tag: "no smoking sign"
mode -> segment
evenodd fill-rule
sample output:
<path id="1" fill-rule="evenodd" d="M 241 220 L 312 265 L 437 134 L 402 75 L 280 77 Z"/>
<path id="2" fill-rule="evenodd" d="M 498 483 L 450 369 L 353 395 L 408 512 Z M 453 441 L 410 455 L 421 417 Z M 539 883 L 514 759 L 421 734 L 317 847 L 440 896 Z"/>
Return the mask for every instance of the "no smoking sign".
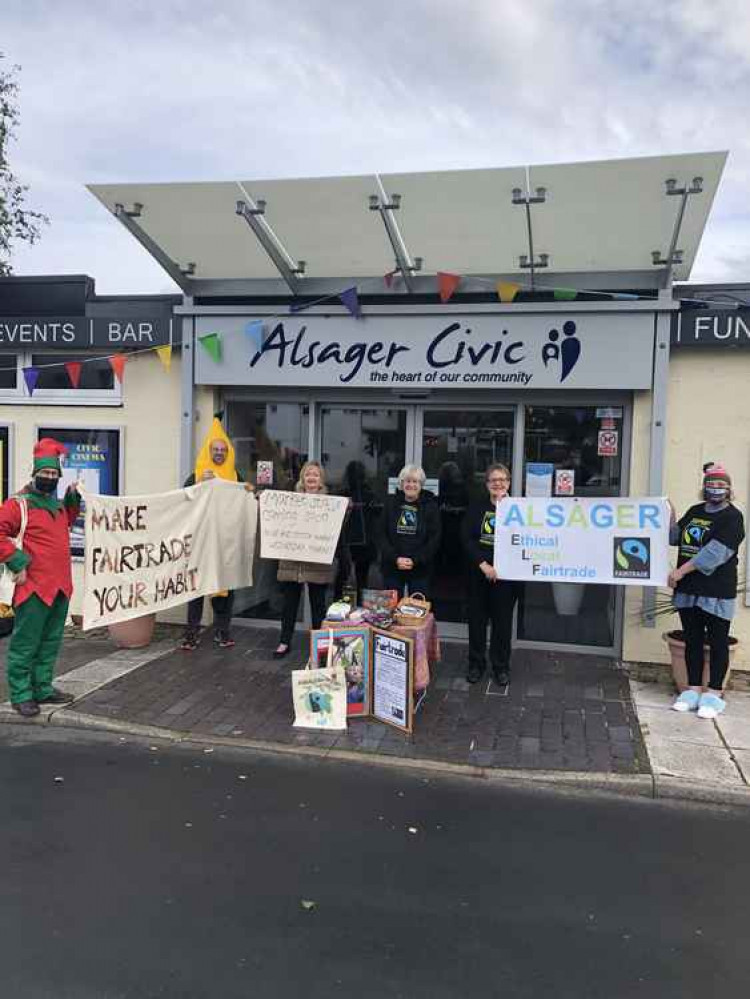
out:
<path id="1" fill-rule="evenodd" d="M 601 457 L 615 457 L 618 453 L 618 431 L 614 430 L 600 430 L 598 433 L 598 455 Z"/>

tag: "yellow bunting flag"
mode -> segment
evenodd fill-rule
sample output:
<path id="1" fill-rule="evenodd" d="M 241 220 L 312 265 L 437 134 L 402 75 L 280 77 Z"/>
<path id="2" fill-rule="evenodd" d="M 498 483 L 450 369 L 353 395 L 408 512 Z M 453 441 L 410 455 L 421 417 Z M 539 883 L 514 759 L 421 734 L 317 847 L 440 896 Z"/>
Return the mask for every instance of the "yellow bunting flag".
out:
<path id="1" fill-rule="evenodd" d="M 156 348 L 156 352 L 165 370 L 169 373 L 171 366 L 172 349 L 171 345 L 167 345 Z"/>
<path id="2" fill-rule="evenodd" d="M 499 300 L 504 303 L 509 303 L 513 302 L 521 288 L 519 284 L 507 282 L 498 282 L 496 288 Z"/>

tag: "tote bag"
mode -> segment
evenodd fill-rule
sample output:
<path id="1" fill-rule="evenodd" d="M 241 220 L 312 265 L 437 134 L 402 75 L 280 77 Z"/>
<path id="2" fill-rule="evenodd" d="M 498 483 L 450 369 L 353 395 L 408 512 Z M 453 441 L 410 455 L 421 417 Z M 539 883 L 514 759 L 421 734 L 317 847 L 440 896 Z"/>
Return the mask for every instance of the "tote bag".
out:
<path id="1" fill-rule="evenodd" d="M 332 632 L 328 644 L 327 663 L 325 668 L 312 668 L 309 660 L 305 669 L 292 671 L 292 688 L 295 717 L 294 727 L 322 730 L 346 730 L 347 703 L 346 698 L 346 681 L 343 668 L 332 666 L 333 639 Z"/>
<path id="2" fill-rule="evenodd" d="M 8 568 L 5 563 L 0 566 L 0 603 L 12 608 L 16 584 L 16 575 Z M 28 520 L 28 509 L 26 500 L 20 497 L 17 501 L 20 508 L 21 516 L 21 526 L 18 536 L 10 540 L 16 548 L 21 551 Z"/>

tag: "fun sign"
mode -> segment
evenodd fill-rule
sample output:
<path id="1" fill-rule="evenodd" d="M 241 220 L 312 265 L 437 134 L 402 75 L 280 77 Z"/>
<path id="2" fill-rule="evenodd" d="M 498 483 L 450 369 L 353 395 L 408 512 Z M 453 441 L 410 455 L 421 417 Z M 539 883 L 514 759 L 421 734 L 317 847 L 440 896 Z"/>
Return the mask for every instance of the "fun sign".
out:
<path id="1" fill-rule="evenodd" d="M 669 506 L 664 498 L 562 498 L 506 498 L 497 505 L 494 566 L 502 578 L 518 580 L 660 586 L 666 585 L 669 568 Z"/>

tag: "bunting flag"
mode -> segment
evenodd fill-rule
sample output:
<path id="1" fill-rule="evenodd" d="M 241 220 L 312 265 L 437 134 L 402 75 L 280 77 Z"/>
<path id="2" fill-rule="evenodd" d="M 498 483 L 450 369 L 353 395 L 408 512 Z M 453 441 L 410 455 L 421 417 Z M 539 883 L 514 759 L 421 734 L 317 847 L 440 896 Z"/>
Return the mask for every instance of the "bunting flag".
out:
<path id="1" fill-rule="evenodd" d="M 71 361 L 65 363 L 65 369 L 68 375 L 71 385 L 73 389 L 78 389 L 82 370 L 82 363 L 80 362 Z"/>
<path id="2" fill-rule="evenodd" d="M 461 281 L 461 277 L 455 274 L 444 272 L 438 272 L 437 275 L 439 294 L 442 303 L 448 302 L 454 293 Z"/>
<path id="3" fill-rule="evenodd" d="M 340 300 L 352 316 L 356 318 L 361 318 L 361 310 L 356 285 L 344 290 L 338 296 Z"/>
<path id="4" fill-rule="evenodd" d="M 575 289 L 565 288 L 555 288 L 553 291 L 553 298 L 557 301 L 564 301 L 575 300 L 579 292 Z"/>
<path id="5" fill-rule="evenodd" d="M 111 355 L 108 360 L 115 375 L 118 381 L 122 384 L 125 365 L 127 360 L 127 356 L 123 354 L 119 354 L 117 355 Z"/>
<path id="6" fill-rule="evenodd" d="M 627 293 L 609 293 L 611 298 L 615 300 L 638 300 L 639 296 L 635 294 Z"/>
<path id="7" fill-rule="evenodd" d="M 509 282 L 497 282 L 496 289 L 499 300 L 504 303 L 512 303 L 515 299 L 521 289 L 521 285 Z"/>
<path id="8" fill-rule="evenodd" d="M 255 346 L 257 350 L 261 349 L 265 332 L 265 326 L 262 320 L 255 320 L 246 324 L 245 328 L 245 332 L 251 343 Z"/>
<path id="9" fill-rule="evenodd" d="M 35 367 L 27 367 L 23 369 L 24 380 L 30 396 L 33 396 L 40 374 L 40 369 Z"/>
<path id="10" fill-rule="evenodd" d="M 169 372 L 171 368 L 172 349 L 171 345 L 167 345 L 156 348 L 156 352 L 160 361 L 167 372 Z"/>
<path id="11" fill-rule="evenodd" d="M 209 333 L 198 338 L 200 343 L 215 363 L 220 363 L 222 355 L 221 337 L 219 333 Z"/>
<path id="12" fill-rule="evenodd" d="M 389 289 L 392 287 L 395 278 L 398 272 L 396 269 L 385 274 L 383 278 L 386 287 Z"/>

